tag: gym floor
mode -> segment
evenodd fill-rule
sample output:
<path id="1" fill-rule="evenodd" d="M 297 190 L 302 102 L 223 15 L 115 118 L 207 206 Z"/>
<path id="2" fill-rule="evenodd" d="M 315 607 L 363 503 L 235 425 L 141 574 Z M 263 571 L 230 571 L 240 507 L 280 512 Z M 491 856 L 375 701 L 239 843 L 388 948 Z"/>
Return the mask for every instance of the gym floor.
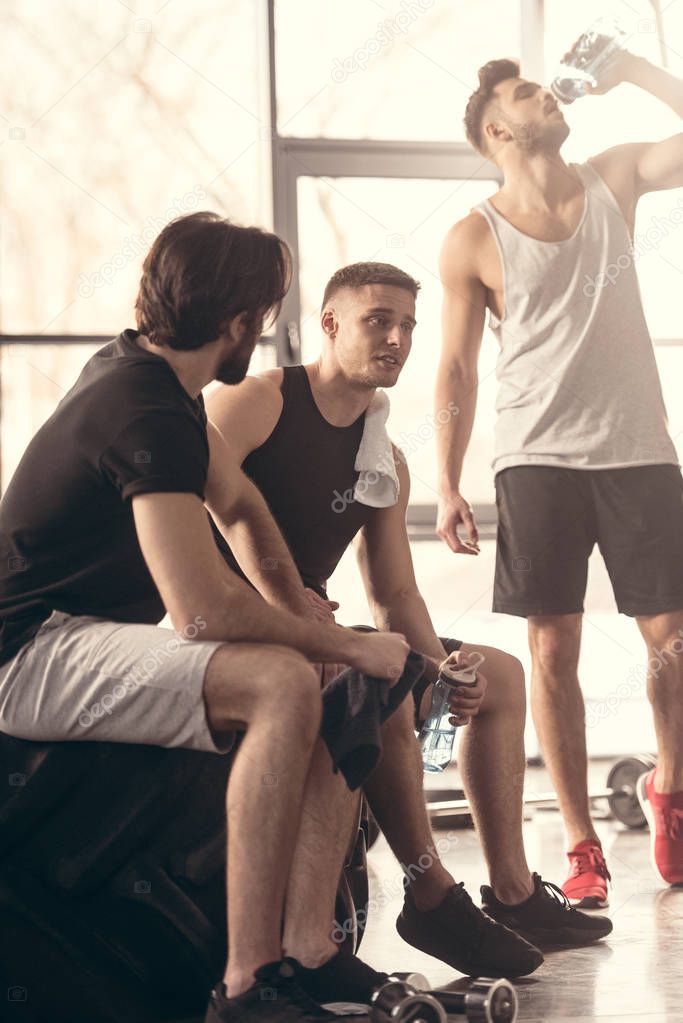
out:
<path id="1" fill-rule="evenodd" d="M 683 1023 L 683 1006 L 680 995 L 683 969 L 683 890 L 663 886 L 650 867 L 648 830 L 630 830 L 610 819 L 595 821 L 614 881 L 609 912 L 615 929 L 607 939 L 588 948 L 550 953 L 536 974 L 514 983 L 519 1003 L 518 1023 Z M 466 981 L 451 968 L 407 945 L 395 931 L 395 920 L 402 906 L 401 871 L 382 835 L 369 853 L 370 909 L 367 929 L 359 954 L 377 970 L 424 973 L 432 987 L 466 987 Z M 565 863 L 563 827 L 557 810 L 527 810 L 524 830 L 529 867 L 560 886 L 564 879 Z M 464 882 L 475 902 L 479 903 L 479 886 L 488 880 L 476 833 L 471 829 L 461 830 L 435 829 L 435 839 L 444 862 L 456 880 Z M 592 760 L 589 766 L 589 782 L 594 792 L 604 787 L 611 761 Z M 527 790 L 539 792 L 550 788 L 546 770 L 532 767 L 527 770 Z M 460 787 L 456 766 L 435 779 L 427 778 L 426 787 Z M 607 809 L 606 804 L 595 802 L 596 816 Z M 367 1016 L 354 1016 L 347 1019 L 367 1023 Z M 450 1016 L 454 1023 L 464 1017 Z M 193 1019 L 183 1023 L 202 1023 Z"/>
<path id="2" fill-rule="evenodd" d="M 589 948 L 547 954 L 546 961 L 534 975 L 516 983 L 520 1022 L 537 1023 L 570 1021 L 574 1023 L 623 1023 L 683 1023 L 683 1007 L 680 996 L 683 969 L 683 890 L 664 887 L 650 867 L 648 830 L 629 830 L 613 821 L 601 820 L 597 825 L 613 878 L 610 913 L 615 929 L 607 939 Z M 397 934 L 394 924 L 401 907 L 400 870 L 382 836 L 369 854 L 372 911 L 360 955 L 375 968 L 387 971 L 416 971 L 425 974 L 433 987 L 445 986 L 458 979 L 458 975 L 446 965 L 409 947 Z M 563 882 L 565 869 L 564 836 L 558 811 L 535 810 L 525 822 L 525 841 L 530 868 L 558 885 Z M 475 901 L 479 903 L 479 886 L 488 880 L 474 830 L 437 830 L 434 836 L 450 845 L 442 857 L 456 880 L 462 880 Z M 550 787 L 544 769 L 528 768 L 527 789 L 546 792 Z M 590 766 L 591 785 L 594 790 L 604 787 L 610 762 L 593 761 Z M 452 769 L 433 783 L 436 787 L 458 786 L 457 769 Z"/>

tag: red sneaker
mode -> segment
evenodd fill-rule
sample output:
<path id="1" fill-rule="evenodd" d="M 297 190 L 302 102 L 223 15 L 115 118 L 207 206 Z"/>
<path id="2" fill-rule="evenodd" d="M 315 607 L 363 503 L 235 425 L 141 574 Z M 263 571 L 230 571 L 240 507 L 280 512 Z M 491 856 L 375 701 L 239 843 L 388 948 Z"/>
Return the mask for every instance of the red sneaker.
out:
<path id="1" fill-rule="evenodd" d="M 683 791 L 669 794 L 655 792 L 654 784 L 655 769 L 638 777 L 637 785 L 637 796 L 650 826 L 652 864 L 656 872 L 665 883 L 672 885 L 683 884 Z"/>
<path id="2" fill-rule="evenodd" d="M 570 863 L 570 873 L 562 888 L 571 905 L 580 909 L 605 909 L 609 904 L 609 883 L 611 877 L 607 868 L 601 846 L 593 840 L 584 840 L 567 853 Z"/>

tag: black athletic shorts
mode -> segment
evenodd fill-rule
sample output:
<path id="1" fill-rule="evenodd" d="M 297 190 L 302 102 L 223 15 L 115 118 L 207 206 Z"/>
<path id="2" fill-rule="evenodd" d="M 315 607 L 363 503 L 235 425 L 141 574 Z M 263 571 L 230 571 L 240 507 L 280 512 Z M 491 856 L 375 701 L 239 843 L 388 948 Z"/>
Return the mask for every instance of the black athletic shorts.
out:
<path id="1" fill-rule="evenodd" d="M 683 608 L 683 481 L 679 467 L 669 463 L 634 467 L 596 470 L 531 465 L 502 469 L 495 478 L 498 513 L 498 526 L 493 611 L 524 616 L 582 613 L 589 557 L 596 541 L 606 564 L 619 612 L 631 616 L 647 616 Z"/>

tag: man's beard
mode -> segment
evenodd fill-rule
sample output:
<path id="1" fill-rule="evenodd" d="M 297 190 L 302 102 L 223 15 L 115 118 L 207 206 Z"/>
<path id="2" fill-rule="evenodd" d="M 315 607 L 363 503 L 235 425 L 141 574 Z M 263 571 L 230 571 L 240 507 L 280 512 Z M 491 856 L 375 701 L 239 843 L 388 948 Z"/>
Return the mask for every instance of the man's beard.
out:
<path id="1" fill-rule="evenodd" d="M 570 127 L 562 120 L 559 124 L 546 125 L 540 125 L 533 123 L 510 123 L 509 127 L 515 141 L 522 150 L 530 154 L 543 153 L 551 155 L 557 154 L 570 132 Z"/>
<path id="2" fill-rule="evenodd" d="M 244 380 L 247 374 L 252 355 L 256 344 L 252 342 L 235 351 L 232 355 L 222 361 L 219 365 L 216 372 L 215 379 L 225 384 L 237 384 Z"/>

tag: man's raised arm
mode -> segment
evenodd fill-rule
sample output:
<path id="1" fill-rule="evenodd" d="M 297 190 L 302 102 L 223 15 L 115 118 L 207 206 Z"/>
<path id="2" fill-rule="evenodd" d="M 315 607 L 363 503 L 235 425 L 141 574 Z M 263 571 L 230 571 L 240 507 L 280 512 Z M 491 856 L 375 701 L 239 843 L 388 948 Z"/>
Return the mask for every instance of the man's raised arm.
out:
<path id="1" fill-rule="evenodd" d="M 632 210 L 638 198 L 648 192 L 683 186 L 683 131 L 658 142 L 629 143 L 611 148 L 593 158 L 592 162 L 614 190 L 628 219 L 632 221 Z M 610 68 L 598 86 L 588 91 L 597 94 L 606 93 L 622 82 L 628 82 L 643 89 L 669 106 L 678 116 L 683 118 L 683 80 L 652 64 L 644 58 L 625 52 Z"/>
<path id="2" fill-rule="evenodd" d="M 486 303 L 486 290 L 474 265 L 473 251 L 486 225 L 482 217 L 473 213 L 449 230 L 442 247 L 440 259 L 440 272 L 443 288 L 442 321 L 442 348 L 438 371 L 436 391 L 436 418 L 441 424 L 437 436 L 439 506 L 437 532 L 455 552 L 472 554 L 476 552 L 478 534 L 470 506 L 459 490 L 464 457 L 470 438 L 475 415 L 478 383 L 477 366 L 483 332 Z M 462 524 L 467 532 L 467 543 L 462 542 L 456 530 Z M 442 411 L 449 409 L 454 413 L 445 418 Z"/>

